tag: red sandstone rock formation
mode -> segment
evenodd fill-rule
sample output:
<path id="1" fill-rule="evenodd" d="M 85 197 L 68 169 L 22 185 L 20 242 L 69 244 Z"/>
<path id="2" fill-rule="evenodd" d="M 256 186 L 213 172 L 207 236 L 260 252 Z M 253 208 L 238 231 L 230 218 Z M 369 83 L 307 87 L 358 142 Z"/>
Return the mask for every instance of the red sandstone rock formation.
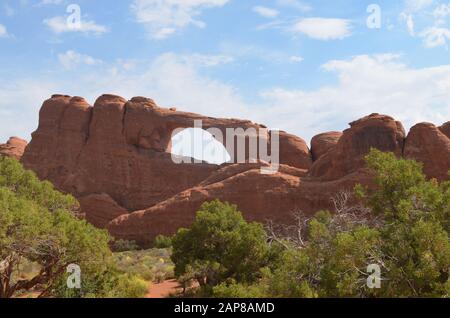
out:
<path id="1" fill-rule="evenodd" d="M 120 97 L 109 95 L 100 96 L 93 108 L 80 98 L 56 95 L 45 102 L 41 110 L 39 128 L 33 135 L 32 140 L 22 160 L 24 166 L 36 172 L 40 178 L 52 181 L 59 189 L 71 193 L 79 198 L 92 194 L 106 193 L 119 204 L 130 211 L 149 207 L 199 183 L 217 169 L 215 165 L 203 164 L 190 165 L 184 164 L 174 166 L 170 154 L 164 151 L 170 148 L 170 132 L 179 125 L 189 127 L 198 116 L 190 115 L 183 116 L 178 113 L 163 109 L 155 108 L 150 100 L 137 98 L 128 103 Z"/>
<path id="2" fill-rule="evenodd" d="M 294 167 L 307 170 L 311 168 L 312 164 L 312 159 L 310 151 L 305 141 L 298 137 L 284 132 L 280 132 L 280 163 Z"/>
<path id="3" fill-rule="evenodd" d="M 400 157 L 402 154 L 405 136 L 405 132 L 402 124 L 391 117 L 377 114 L 373 114 L 350 124 L 351 128 L 346 130 L 340 138 L 336 146 L 331 149 L 323 155 L 315 162 L 310 171 L 310 176 L 322 180 L 336 180 L 356 171 L 364 166 L 364 157 L 369 153 L 371 148 L 375 148 L 383 151 L 392 152 Z"/>
<path id="4" fill-rule="evenodd" d="M 301 171 L 293 171 L 289 166 L 281 166 L 279 172 L 274 175 L 261 175 L 259 166 L 248 166 L 246 170 L 229 176 L 227 169 L 235 167 L 227 167 L 215 173 L 216 174 L 211 182 L 205 182 L 198 186 L 182 192 L 171 198 L 148 209 L 121 216 L 109 223 L 108 229 L 113 236 L 128 240 L 134 240 L 144 246 L 149 246 L 155 236 L 160 234 L 173 235 L 179 227 L 188 227 L 195 218 L 195 213 L 203 202 L 218 199 L 236 204 L 247 220 L 263 222 L 271 221 L 281 224 L 288 224 L 293 221 L 294 211 L 301 211 L 311 214 L 320 210 L 331 208 L 331 198 L 341 190 L 351 190 L 356 183 L 368 184 L 370 179 L 364 172 L 355 173 L 335 181 L 325 182 L 303 179 Z"/>
<path id="5" fill-rule="evenodd" d="M 424 172 L 430 177 L 436 178 L 439 180 L 444 180 L 448 178 L 447 172 L 450 170 L 450 138 L 444 132 L 449 132 L 445 128 L 449 126 L 448 124 L 441 129 L 430 123 L 422 123 L 413 127 L 410 132 L 406 141 L 404 152 L 404 157 L 423 163 L 424 167 Z"/>
<path id="6" fill-rule="evenodd" d="M 2 155 L 14 158 L 18 160 L 20 160 L 23 155 L 24 152 L 27 145 L 27 141 L 24 140 L 17 137 L 11 137 L 7 142 L 6 144 L 0 144 L 0 155 Z"/>
<path id="7" fill-rule="evenodd" d="M 266 128 L 250 121 L 231 119 L 218 119 L 159 107 L 150 99 L 137 97 L 127 101 L 115 95 L 103 95 L 91 106 L 82 98 L 56 95 L 45 102 L 41 110 L 39 127 L 35 133 L 22 158 L 24 166 L 35 171 L 40 178 L 50 180 L 61 190 L 72 194 L 78 198 L 88 221 L 99 227 L 106 228 L 116 237 L 136 241 L 144 246 L 149 245 L 157 234 L 174 234 L 179 227 L 189 226 L 195 216 L 195 212 L 202 203 L 216 198 L 236 204 L 247 219 L 263 222 L 269 220 L 285 223 L 291 221 L 293 210 L 301 210 L 311 214 L 321 209 L 330 208 L 330 198 L 339 191 L 352 189 L 356 183 L 370 184 L 370 178 L 364 168 L 364 158 L 372 147 L 402 156 L 404 147 L 406 156 L 424 162 L 426 173 L 431 177 L 446 179 L 446 171 L 450 169 L 449 139 L 450 123 L 438 128 L 424 123 L 413 128 L 405 144 L 405 133 L 401 124 L 390 117 L 374 114 L 351 123 L 351 128 L 342 133 L 329 133 L 316 136 L 312 142 L 312 155 L 303 139 L 284 132 L 280 132 L 280 170 L 274 174 L 261 174 L 261 167 L 268 165 L 248 152 L 245 156 L 246 163 L 217 165 L 205 163 L 193 164 L 175 164 L 170 153 L 172 133 L 177 130 L 194 127 L 194 122 L 201 120 L 204 129 L 215 129 L 213 135 L 220 141 L 227 145 L 227 128 L 241 128 L 242 135 L 253 129 Z M 270 133 L 263 135 L 270 149 Z M 252 140 L 246 136 L 247 145 Z"/>
<path id="8" fill-rule="evenodd" d="M 450 121 L 444 124 L 440 127 L 439 128 L 443 134 L 445 134 L 449 139 L 450 137 Z"/>
<path id="9" fill-rule="evenodd" d="M 313 160 L 316 161 L 325 154 L 337 144 L 339 140 L 342 136 L 342 132 L 329 132 L 327 133 L 323 133 L 316 136 L 312 138 L 311 145 L 311 151 Z"/>
<path id="10" fill-rule="evenodd" d="M 79 199 L 80 206 L 83 207 L 82 211 L 86 220 L 95 226 L 101 228 L 105 228 L 109 222 L 120 216 L 129 213 L 126 209 L 120 206 L 108 195 L 103 193 L 104 194 L 94 194 L 83 197 Z"/>

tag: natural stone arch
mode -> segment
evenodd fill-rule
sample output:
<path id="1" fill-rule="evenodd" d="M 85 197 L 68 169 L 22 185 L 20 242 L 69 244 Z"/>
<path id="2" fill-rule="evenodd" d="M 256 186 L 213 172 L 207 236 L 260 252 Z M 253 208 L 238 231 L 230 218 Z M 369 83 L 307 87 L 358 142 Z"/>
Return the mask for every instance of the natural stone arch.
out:
<path id="1" fill-rule="evenodd" d="M 248 147 L 249 138 L 245 137 L 245 133 L 251 130 L 258 132 L 262 130 L 266 131 L 266 127 L 247 120 L 227 119 L 208 117 L 193 113 L 181 112 L 173 108 L 168 109 L 159 107 L 150 99 L 139 97 L 135 97 L 125 104 L 125 110 L 123 128 L 124 133 L 127 143 L 134 145 L 140 148 L 153 150 L 161 152 L 172 153 L 172 148 L 171 140 L 173 136 L 184 129 L 200 127 L 209 132 L 226 148 L 231 144 L 227 137 L 228 130 L 236 130 L 238 135 L 243 134 Z M 245 154 L 245 160 L 258 158 L 250 158 L 250 154 Z M 266 133 L 263 137 L 266 142 L 268 142 L 268 134 Z M 229 148 L 228 152 L 232 158 L 236 158 L 236 153 L 232 157 Z"/>
<path id="2" fill-rule="evenodd" d="M 188 163 L 194 163 L 195 161 L 202 162 L 206 162 L 214 164 L 222 164 L 230 161 L 231 157 L 227 150 L 224 146 L 220 136 L 213 135 L 214 131 L 209 131 L 199 128 L 186 128 L 182 129 L 174 130 L 171 142 L 171 153 L 179 157 L 185 157 L 188 161 Z"/>

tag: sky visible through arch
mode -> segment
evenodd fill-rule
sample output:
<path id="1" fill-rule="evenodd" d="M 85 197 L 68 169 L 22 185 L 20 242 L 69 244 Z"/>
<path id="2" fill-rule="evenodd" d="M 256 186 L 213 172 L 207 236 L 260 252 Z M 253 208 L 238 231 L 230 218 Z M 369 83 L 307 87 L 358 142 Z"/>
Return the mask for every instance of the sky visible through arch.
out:
<path id="1" fill-rule="evenodd" d="M 450 119 L 450 1 L 430 0 L 381 1 L 341 0 L 334 1 L 322 0 L 134 0 L 120 1 L 98 0 L 1 0 L 0 7 L 0 112 L 2 120 L 0 135 L 2 141 L 13 135 L 28 139 L 37 126 L 39 109 L 43 100 L 55 93 L 83 96 L 91 103 L 102 93 L 113 93 L 124 97 L 145 96 L 153 98 L 159 105 L 211 116 L 250 119 L 274 129 L 281 129 L 300 136 L 308 142 L 313 135 L 326 131 L 347 129 L 349 122 L 374 112 L 389 114 L 402 121 L 407 128 L 418 122 L 429 121 L 440 125 Z M 67 27 L 67 18 L 74 12 L 67 9 L 74 4 L 80 9 L 81 27 L 74 29 Z M 373 4 L 380 9 L 380 27 L 368 27 L 368 7 Z"/>
<path id="2" fill-rule="evenodd" d="M 194 159 L 208 162 L 214 164 L 220 164 L 231 161 L 231 158 L 224 145 L 218 141 L 208 132 L 199 128 L 187 128 L 172 137 L 172 146 L 171 153 L 175 155 L 185 157 L 187 163 L 194 163 Z"/>

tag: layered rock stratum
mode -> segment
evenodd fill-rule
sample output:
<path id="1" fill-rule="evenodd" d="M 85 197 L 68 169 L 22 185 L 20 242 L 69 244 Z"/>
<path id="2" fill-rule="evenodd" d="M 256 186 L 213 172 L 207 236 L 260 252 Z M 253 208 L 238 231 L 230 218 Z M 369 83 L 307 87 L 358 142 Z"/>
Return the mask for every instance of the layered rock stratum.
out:
<path id="1" fill-rule="evenodd" d="M 27 145 L 27 141 L 17 137 L 11 137 L 7 142 L 6 144 L 0 144 L 0 155 L 2 155 L 15 158 L 15 159 L 20 160 L 22 157 L 24 152 Z"/>
<path id="2" fill-rule="evenodd" d="M 343 132 L 329 132 L 313 137 L 310 150 L 304 139 L 284 132 L 280 132 L 280 168 L 276 174 L 262 174 L 260 169 L 268 164 L 246 153 L 245 163 L 216 165 L 204 162 L 175 164 L 171 152 L 172 133 L 176 130 L 194 127 L 195 121 L 201 120 L 204 129 L 214 128 L 225 135 L 226 128 L 265 129 L 265 126 L 246 120 L 214 118 L 160 107 L 151 99 L 137 96 L 128 101 L 118 96 L 102 95 L 92 107 L 81 97 L 55 95 L 43 103 L 40 113 L 39 127 L 33 134 L 30 144 L 10 140 L 7 145 L 0 146 L 0 154 L 9 155 L 21 160 L 25 167 L 34 171 L 42 179 L 51 181 L 60 190 L 74 195 L 79 200 L 86 219 L 97 227 L 108 229 L 113 236 L 120 239 L 133 240 L 144 246 L 150 245 L 156 236 L 173 234 L 181 227 L 189 226 L 195 217 L 195 213 L 203 202 L 218 199 L 236 204 L 248 221 L 287 223 L 292 221 L 294 211 L 300 210 L 308 214 L 332 207 L 331 198 L 338 192 L 352 189 L 358 183 L 370 185 L 371 177 L 364 167 L 364 158 L 372 148 L 395 153 L 399 157 L 411 158 L 421 162 L 428 177 L 447 181 L 450 168 L 450 121 L 440 127 L 427 123 L 417 124 L 407 136 L 402 124 L 389 116 L 373 114 L 351 123 L 350 128 Z M 265 135 L 267 145 L 271 143 L 270 132 Z"/>

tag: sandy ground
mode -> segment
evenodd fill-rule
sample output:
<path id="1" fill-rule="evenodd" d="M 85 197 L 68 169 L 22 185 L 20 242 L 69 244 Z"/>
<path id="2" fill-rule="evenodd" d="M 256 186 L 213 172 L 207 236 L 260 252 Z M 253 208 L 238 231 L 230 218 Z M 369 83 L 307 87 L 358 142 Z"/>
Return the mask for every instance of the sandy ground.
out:
<path id="1" fill-rule="evenodd" d="M 168 280 L 158 284 L 153 282 L 150 286 L 149 291 L 145 298 L 166 298 L 170 296 L 170 295 L 174 295 L 178 294 L 182 292 L 182 288 L 176 280 Z"/>
<path id="2" fill-rule="evenodd" d="M 154 283 L 149 284 L 149 290 L 145 298 L 166 298 L 172 295 L 180 295 L 182 292 L 182 288 L 178 282 L 174 279 L 172 280 L 167 280 L 163 282 L 158 284 Z M 29 292 L 17 297 L 18 298 L 37 298 L 40 294 L 40 292 Z"/>
<path id="3" fill-rule="evenodd" d="M 14 298 L 22 299 L 33 298 L 38 298 L 40 296 L 41 292 L 30 292 L 26 293 L 20 296 Z"/>

